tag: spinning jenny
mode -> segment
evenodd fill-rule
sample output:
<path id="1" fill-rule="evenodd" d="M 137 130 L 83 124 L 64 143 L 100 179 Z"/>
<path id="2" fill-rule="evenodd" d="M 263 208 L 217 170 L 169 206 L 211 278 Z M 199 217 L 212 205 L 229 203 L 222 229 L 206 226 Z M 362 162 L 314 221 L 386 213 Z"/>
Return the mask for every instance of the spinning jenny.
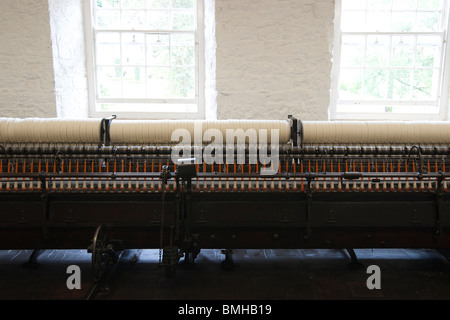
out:
<path id="1" fill-rule="evenodd" d="M 0 119 L 0 249 L 88 249 L 92 254 L 94 279 L 99 280 L 107 266 L 116 261 L 117 253 L 124 249 L 160 249 L 160 262 L 168 276 L 173 276 L 180 258 L 192 264 L 201 249 L 225 249 L 225 266 L 231 262 L 231 249 L 352 248 L 450 248 L 450 195 L 448 191 L 450 142 L 450 124 L 442 122 L 306 122 L 290 117 L 285 121 L 228 120 L 218 121 L 141 121 L 112 119 L 71 120 L 57 119 Z M 247 134 L 241 142 L 233 137 L 233 145 L 211 144 L 211 131 L 215 138 L 228 136 L 230 128 Z M 197 137 L 180 144 L 180 136 L 172 133 L 177 129 Z M 182 148 L 186 157 L 174 159 L 176 147 Z M 270 156 L 272 161 L 261 161 L 262 146 Z M 214 155 L 214 161 L 206 160 L 205 154 Z M 250 132 L 256 132 L 256 140 L 251 137 Z"/>

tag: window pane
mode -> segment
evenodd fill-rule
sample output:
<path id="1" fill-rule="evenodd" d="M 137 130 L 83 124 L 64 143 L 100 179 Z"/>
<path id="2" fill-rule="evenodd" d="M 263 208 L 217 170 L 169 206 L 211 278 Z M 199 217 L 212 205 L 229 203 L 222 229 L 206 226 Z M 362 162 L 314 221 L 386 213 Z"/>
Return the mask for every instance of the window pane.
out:
<path id="1" fill-rule="evenodd" d="M 344 31 L 364 31 L 366 27 L 366 18 L 365 20 L 366 15 L 364 11 L 349 11 L 347 12 L 342 12 L 341 19 L 341 30 Z"/>
<path id="2" fill-rule="evenodd" d="M 99 98 L 121 98 L 121 67 L 98 67 L 97 72 L 98 94 Z"/>
<path id="3" fill-rule="evenodd" d="M 120 0 L 96 0 L 95 3 L 97 8 L 119 8 L 120 6 Z"/>
<path id="4" fill-rule="evenodd" d="M 390 79 L 389 86 L 388 99 L 400 100 L 409 99 L 411 98 L 410 90 L 411 86 L 410 87 L 411 77 L 411 70 L 405 69 L 392 69 L 390 72 Z"/>
<path id="5" fill-rule="evenodd" d="M 389 31 L 390 20 L 391 18 L 390 13 L 389 11 L 385 12 L 381 11 L 379 12 L 374 12 L 367 15 L 366 19 L 367 23 L 366 30 L 369 31 Z"/>
<path id="6" fill-rule="evenodd" d="M 425 32 L 432 32 L 439 31 L 439 14 L 436 12 L 418 12 L 417 15 L 417 24 L 416 31 Z"/>
<path id="7" fill-rule="evenodd" d="M 193 8 L 194 6 L 194 0 L 172 0 L 172 7 L 175 8 Z"/>
<path id="8" fill-rule="evenodd" d="M 170 61 L 169 54 L 170 56 L 169 39 L 169 34 L 147 34 L 146 38 L 147 46 L 147 65 L 152 66 L 170 66 Z"/>
<path id="9" fill-rule="evenodd" d="M 128 9 L 130 8 L 139 9 L 137 8 L 141 9 L 145 8 L 145 0 L 122 0 L 122 8 Z"/>
<path id="10" fill-rule="evenodd" d="M 142 10 L 122 10 L 122 28 L 127 29 L 141 29 L 145 28 L 145 12 Z"/>
<path id="11" fill-rule="evenodd" d="M 392 49 L 391 66 L 412 66 L 414 58 L 414 36 L 394 36 L 392 39 Z"/>
<path id="12" fill-rule="evenodd" d="M 344 0 L 342 3 L 342 9 L 343 11 L 350 10 L 365 10 L 366 6 L 366 1 L 364 0 Z"/>
<path id="13" fill-rule="evenodd" d="M 96 26 L 97 28 L 106 29 L 119 29 L 120 27 L 120 11 L 118 10 L 97 10 L 96 13 Z"/>
<path id="14" fill-rule="evenodd" d="M 194 35 L 188 34 L 187 35 L 181 34 L 173 34 L 171 42 L 172 46 L 171 53 L 172 54 L 171 61 L 172 65 L 189 65 L 193 66 L 195 63 L 195 48 Z"/>
<path id="15" fill-rule="evenodd" d="M 391 4 L 391 0 L 367 0 L 367 8 L 369 9 L 382 10 L 386 10 L 386 8 L 390 8 Z"/>
<path id="16" fill-rule="evenodd" d="M 171 28 L 170 17 L 169 10 L 148 10 L 147 13 L 147 24 L 149 29 L 158 30 L 170 30 Z"/>
<path id="17" fill-rule="evenodd" d="M 194 17 L 193 11 L 189 10 L 173 10 L 172 12 L 173 26 L 173 30 L 185 30 L 183 31 L 195 30 Z"/>
<path id="18" fill-rule="evenodd" d="M 419 46 L 417 47 L 416 56 L 416 66 L 429 67 L 434 67 L 439 65 L 439 54 L 438 56 L 439 51 L 437 47 L 425 46 Z"/>
<path id="19" fill-rule="evenodd" d="M 387 66 L 389 59 L 389 41 L 390 41 L 388 36 L 368 36 L 367 38 L 366 61 L 365 65 L 370 67 L 379 66 Z"/>
<path id="20" fill-rule="evenodd" d="M 416 66 L 425 67 L 440 67 L 440 44 L 441 40 L 439 37 L 429 36 L 422 36 L 418 37 L 416 53 Z"/>
<path id="21" fill-rule="evenodd" d="M 375 99 L 386 98 L 387 88 L 387 70 L 383 69 L 369 69 L 365 70 L 364 81 L 364 95 L 366 99 Z"/>
<path id="22" fill-rule="evenodd" d="M 359 99 L 362 92 L 362 70 L 358 69 L 350 69 L 342 68 L 340 76 L 340 99 L 348 100 L 355 99 Z"/>
<path id="23" fill-rule="evenodd" d="M 342 66 L 363 66 L 364 62 L 365 46 L 365 36 L 343 36 L 342 39 L 341 58 L 341 62 Z"/>
<path id="24" fill-rule="evenodd" d="M 436 99 L 435 94 L 433 88 L 433 69 L 419 69 L 415 71 L 414 76 L 413 99 L 423 99 L 427 100 Z"/>
<path id="25" fill-rule="evenodd" d="M 414 28 L 415 22 L 415 13 L 409 12 L 392 12 L 391 27 L 391 31 L 396 32 L 412 32 Z"/>
<path id="26" fill-rule="evenodd" d="M 175 65 L 179 66 L 184 65 L 190 66 L 194 65 L 195 61 L 194 51 L 194 47 L 190 46 L 190 47 L 186 46 L 182 47 L 183 46 L 172 47 L 172 64 Z"/>
<path id="27" fill-rule="evenodd" d="M 172 68 L 172 98 L 195 98 L 195 68 L 184 68 L 178 67 L 180 68 Z"/>
<path id="28" fill-rule="evenodd" d="M 147 98 L 170 98 L 170 68 L 162 67 L 148 67 L 147 70 Z"/>
<path id="29" fill-rule="evenodd" d="M 147 8 L 150 9 L 156 9 L 169 8 L 170 4 L 170 0 L 147 0 Z"/>
<path id="30" fill-rule="evenodd" d="M 146 94 L 145 79 L 145 68 L 139 67 L 123 67 L 123 98 L 145 98 Z"/>
<path id="31" fill-rule="evenodd" d="M 145 65 L 145 49 L 144 36 L 143 34 L 123 33 L 122 36 L 122 64 L 127 65 L 141 65 L 141 66 Z"/>
<path id="32" fill-rule="evenodd" d="M 435 10 L 442 8 L 442 0 L 418 0 L 418 8 L 421 9 L 437 9 Z"/>
<path id="33" fill-rule="evenodd" d="M 120 65 L 120 33 L 98 33 L 96 36 L 96 59 L 98 65 Z"/>
<path id="34" fill-rule="evenodd" d="M 438 46 L 440 45 L 442 41 L 440 36 L 436 36 L 432 35 L 433 36 L 428 35 L 424 35 L 422 36 L 418 36 L 417 43 L 418 41 L 418 45 L 427 45 Z"/>
<path id="35" fill-rule="evenodd" d="M 393 0 L 392 6 L 393 10 L 415 10 L 417 5 L 417 0 Z"/>

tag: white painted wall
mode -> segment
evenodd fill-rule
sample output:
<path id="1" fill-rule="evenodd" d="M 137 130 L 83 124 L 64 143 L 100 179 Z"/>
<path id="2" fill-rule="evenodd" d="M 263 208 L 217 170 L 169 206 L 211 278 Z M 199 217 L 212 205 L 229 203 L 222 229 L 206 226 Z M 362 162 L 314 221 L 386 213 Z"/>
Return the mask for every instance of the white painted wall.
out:
<path id="1" fill-rule="evenodd" d="M 0 0 L 0 117 L 56 117 L 55 100 L 55 90 L 50 33 L 49 15 L 47 1 L 39 0 Z"/>
<path id="2" fill-rule="evenodd" d="M 215 34 L 216 23 L 215 22 L 215 4 L 216 0 L 204 0 L 205 16 L 204 15 L 205 35 L 205 115 L 206 119 L 213 120 L 217 119 L 217 101 L 216 78 L 216 52 L 217 46 Z"/>
<path id="3" fill-rule="evenodd" d="M 331 83 L 331 67 L 333 35 L 334 1 L 326 0 L 216 0 L 216 33 L 217 49 L 216 54 L 218 119 L 236 118 L 255 119 L 286 119 L 289 113 L 302 120 L 327 120 Z"/>
<path id="4" fill-rule="evenodd" d="M 88 93 L 85 51 L 85 45 L 83 23 L 83 14 L 82 1 L 78 0 L 48 0 L 48 9 L 50 13 L 51 38 L 53 45 L 52 47 L 55 84 L 56 106 L 57 116 L 63 118 L 88 118 Z"/>

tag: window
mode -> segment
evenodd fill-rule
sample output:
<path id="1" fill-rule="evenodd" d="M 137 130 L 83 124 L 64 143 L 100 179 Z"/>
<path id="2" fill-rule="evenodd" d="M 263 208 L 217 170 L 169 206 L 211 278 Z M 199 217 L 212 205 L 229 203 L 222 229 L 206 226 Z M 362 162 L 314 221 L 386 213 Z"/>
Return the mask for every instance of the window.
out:
<path id="1" fill-rule="evenodd" d="M 88 53 L 88 71 L 90 86 L 90 116 L 108 116 L 114 113 L 124 118 L 204 118 L 204 113 L 203 22 L 203 0 L 87 0 L 89 4 L 86 10 L 86 34 Z"/>
<path id="2" fill-rule="evenodd" d="M 334 84 L 332 96 L 331 119 L 402 119 L 406 120 L 419 119 L 443 119 L 446 113 L 448 85 L 449 61 L 446 45 L 449 25 L 447 0 L 337 0 L 337 28 L 335 48 L 335 64 L 333 72 L 333 80 Z"/>

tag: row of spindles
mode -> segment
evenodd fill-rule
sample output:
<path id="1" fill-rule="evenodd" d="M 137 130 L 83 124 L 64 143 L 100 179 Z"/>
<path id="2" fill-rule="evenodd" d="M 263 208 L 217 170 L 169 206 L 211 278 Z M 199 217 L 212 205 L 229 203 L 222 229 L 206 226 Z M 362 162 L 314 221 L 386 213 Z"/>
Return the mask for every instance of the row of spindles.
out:
<path id="1" fill-rule="evenodd" d="M 56 161 L 35 159 L 10 161 L 3 159 L 0 163 L 0 173 L 77 173 L 80 177 L 64 178 L 50 178 L 45 180 L 45 188 L 57 190 L 161 190 L 163 186 L 159 178 L 91 178 L 83 177 L 83 174 L 96 173 L 125 173 L 144 172 L 159 173 L 164 165 L 168 166 L 171 172 L 175 172 L 177 168 L 176 164 L 166 161 L 140 161 L 114 160 L 102 161 L 89 159 Z M 426 178 L 419 180 L 415 178 L 383 177 L 381 173 L 381 177 L 375 181 L 368 177 L 351 180 L 327 177 L 319 177 L 311 181 L 301 178 L 291 177 L 287 180 L 284 176 L 279 178 L 269 176 L 259 177 L 228 177 L 206 178 L 193 178 L 192 182 L 194 189 L 211 191 L 222 190 L 294 190 L 304 191 L 308 188 L 316 190 L 364 190 L 368 191 L 419 190 L 433 189 L 437 187 L 435 178 Z M 418 161 L 393 160 L 385 161 L 362 161 L 358 159 L 334 161 L 330 160 L 298 160 L 292 159 L 278 162 L 278 173 L 339 173 L 344 172 L 387 173 L 416 172 L 423 170 L 427 172 L 445 172 L 445 162 L 432 159 L 428 160 L 423 163 L 424 168 L 419 168 Z M 196 165 L 196 171 L 200 173 L 213 173 L 218 172 L 229 174 L 259 173 L 262 169 L 270 167 L 263 164 L 209 164 L 203 163 Z M 43 188 L 41 181 L 25 177 L 7 177 L 0 180 L 0 190 L 8 191 L 13 190 L 39 190 Z M 166 189 L 176 189 L 175 179 L 170 179 Z M 447 181 L 443 179 L 442 190 L 447 191 Z"/>

